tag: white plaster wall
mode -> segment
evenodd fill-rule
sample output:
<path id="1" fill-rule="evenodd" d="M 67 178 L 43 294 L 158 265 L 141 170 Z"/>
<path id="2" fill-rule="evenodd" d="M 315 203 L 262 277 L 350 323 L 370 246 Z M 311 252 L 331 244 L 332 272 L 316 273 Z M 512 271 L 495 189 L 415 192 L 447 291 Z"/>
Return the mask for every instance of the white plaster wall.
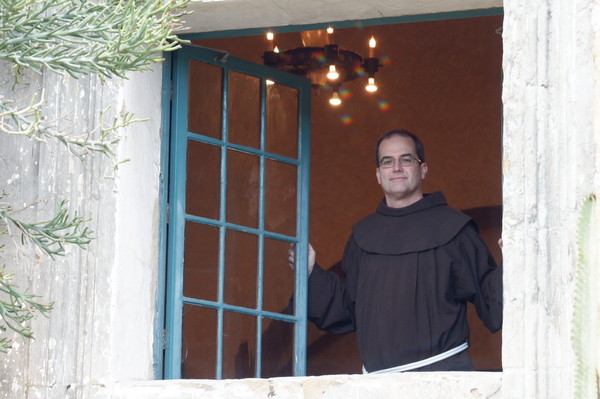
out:
<path id="1" fill-rule="evenodd" d="M 596 6 L 592 13 L 593 50 L 595 70 L 594 73 L 594 97 L 593 110 L 600 110 L 600 85 L 598 82 L 600 75 L 600 9 Z M 600 391 L 600 299 L 597 295 L 596 300 L 596 308 L 592 310 L 596 317 L 595 331 L 596 353 L 596 379 L 598 382 L 597 390 Z M 592 242 L 595 247 L 595 253 L 590 254 L 595 260 L 600 260 L 600 207 L 596 203 L 595 212 L 595 219 L 593 222 L 593 238 Z M 600 172 L 600 135 L 595 133 L 595 170 Z M 597 262 L 596 267 L 597 287 L 596 292 L 600 297 L 600 262 Z M 600 131 L 600 115 L 595 111 L 594 120 L 594 132 Z M 600 187 L 600 173 L 597 173 L 594 182 L 594 187 Z M 600 200 L 599 196 L 596 200 Z"/>
<path id="2" fill-rule="evenodd" d="M 110 161 L 102 157 L 95 157 L 82 162 L 68 155 L 64 147 L 53 141 L 42 144 L 24 137 L 11 137 L 0 134 L 0 158 L 3 164 L 0 174 L 0 182 L 10 195 L 7 199 L 15 208 L 28 207 L 21 217 L 27 220 L 48 220 L 56 211 L 61 200 L 68 199 L 70 211 L 93 219 L 88 225 L 94 232 L 95 239 L 86 252 L 74 247 L 68 247 L 65 256 L 52 261 L 38 252 L 22 252 L 4 259 L 20 287 L 41 296 L 42 301 L 54 302 L 54 309 L 49 318 L 37 318 L 31 323 L 36 340 L 24 341 L 17 337 L 14 350 L 2 358 L 0 378 L 0 394 L 4 397 L 74 397 L 81 394 L 86 386 L 94 386 L 97 370 L 107 370 L 111 347 L 104 338 L 110 330 L 110 300 L 112 293 L 110 277 L 114 256 L 114 241 L 109 233 L 115 230 L 113 211 L 115 204 L 114 180 L 105 177 L 112 173 Z M 46 100 L 44 112 L 48 124 L 60 130 L 78 134 L 91 130 L 98 122 L 98 110 L 110 104 L 118 90 L 110 82 L 102 83 L 95 77 L 86 77 L 78 80 L 51 74 L 26 76 L 32 85 L 18 88 L 16 98 L 26 98 L 27 93 L 44 91 Z M 10 85 L 2 85 L 3 94 L 11 96 Z M 9 81 L 8 68 L 2 68 L 5 83 Z M 10 245 L 7 254 L 15 254 Z"/>
<path id="3" fill-rule="evenodd" d="M 592 193 L 598 194 L 598 178 L 597 149 L 599 133 L 597 122 L 599 116 L 594 105 L 598 90 L 597 50 L 592 47 L 597 34 L 593 18 L 598 12 L 599 2 L 587 0 L 506 0 L 503 35 L 504 51 L 504 86 L 503 91 L 504 113 L 504 216 L 505 320 L 503 332 L 503 398 L 574 398 L 574 372 L 575 360 L 571 339 L 575 266 L 578 247 L 576 238 L 577 216 L 584 199 Z M 597 353 L 597 342 L 589 340 L 589 350 Z M 597 307 L 597 303 L 588 303 L 581 306 Z"/>
<path id="4" fill-rule="evenodd" d="M 134 113 L 135 117 L 148 120 L 130 126 L 119 150 L 119 157 L 130 160 L 120 166 L 117 175 L 116 229 L 114 233 L 115 245 L 115 266 L 112 271 L 112 282 L 116 294 L 111 298 L 112 320 L 111 340 L 114 349 L 110 369 L 113 380 L 142 379 L 151 379 L 153 374 L 154 326 L 157 309 L 156 299 L 158 262 L 160 169 L 161 133 L 161 103 L 162 65 L 158 64 L 149 72 L 129 74 L 129 79 L 121 82 L 121 110 Z"/>
<path id="5" fill-rule="evenodd" d="M 6 199 L 15 209 L 26 208 L 21 214 L 26 220 L 49 220 L 63 198 L 70 201 L 70 210 L 92 220 L 86 225 L 93 230 L 95 239 L 86 251 L 68 246 L 65 256 L 52 261 L 35 251 L 33 255 L 15 252 L 6 237 L 1 237 L 7 245 L 2 262 L 13 273 L 19 286 L 41 296 L 44 301 L 55 303 L 49 318 L 39 317 L 31 323 L 36 339 L 28 341 L 17 338 L 13 350 L 7 355 L 0 354 L 0 398 L 27 398 L 99 397 L 118 379 L 152 379 L 154 326 L 156 303 L 158 241 L 161 99 L 161 65 L 152 72 L 131 74 L 128 81 L 101 81 L 93 76 L 74 79 L 53 74 L 30 75 L 31 86 L 18 88 L 16 98 L 26 98 L 28 93 L 45 91 L 46 101 L 44 112 L 48 123 L 59 129 L 79 134 L 97 127 L 99 112 L 107 107 L 108 121 L 113 115 L 134 112 L 137 118 L 148 118 L 127 128 L 117 150 L 117 160 L 131 159 L 114 170 L 110 159 L 98 155 L 82 162 L 70 156 L 64 147 L 54 142 L 43 144 L 25 137 L 0 136 L 0 188 L 11 194 Z M 2 68 L 2 94 L 13 97 L 8 68 Z"/>

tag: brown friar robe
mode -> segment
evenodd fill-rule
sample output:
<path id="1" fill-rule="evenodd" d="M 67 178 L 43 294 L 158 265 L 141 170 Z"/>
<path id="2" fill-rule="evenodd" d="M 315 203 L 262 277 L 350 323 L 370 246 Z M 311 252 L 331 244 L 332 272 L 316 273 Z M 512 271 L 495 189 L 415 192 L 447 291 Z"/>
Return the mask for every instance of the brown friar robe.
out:
<path id="1" fill-rule="evenodd" d="M 472 302 L 486 327 L 495 333 L 502 326 L 502 268 L 497 267 L 486 246 L 479 235 L 475 223 L 466 215 L 449 207 L 442 192 L 426 195 L 420 201 L 403 208 L 390 208 L 382 201 L 374 213 L 355 224 L 343 256 L 342 265 L 345 278 L 316 266 L 309 278 L 309 292 L 308 317 L 321 329 L 340 334 L 356 331 L 359 349 L 364 366 L 369 372 L 415 362 L 447 351 L 468 341 L 468 333 L 466 301 Z M 459 355 L 421 370 L 468 370 L 472 367 L 466 351 Z"/>

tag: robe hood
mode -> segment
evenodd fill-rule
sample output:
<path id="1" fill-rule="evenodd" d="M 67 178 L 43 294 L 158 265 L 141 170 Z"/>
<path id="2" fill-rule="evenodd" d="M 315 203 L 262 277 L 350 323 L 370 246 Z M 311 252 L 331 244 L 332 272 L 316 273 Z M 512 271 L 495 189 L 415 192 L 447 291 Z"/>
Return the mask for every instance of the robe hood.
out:
<path id="1" fill-rule="evenodd" d="M 429 250 L 444 245 L 454 238 L 468 223 L 474 223 L 470 217 L 461 212 L 449 207 L 444 196 L 440 191 L 429 194 L 424 194 L 424 198 L 406 207 L 400 208 L 392 208 L 387 206 L 384 199 L 378 204 L 376 212 L 359 221 L 353 227 L 352 234 L 357 245 L 365 251 L 371 253 L 395 255 Z"/>

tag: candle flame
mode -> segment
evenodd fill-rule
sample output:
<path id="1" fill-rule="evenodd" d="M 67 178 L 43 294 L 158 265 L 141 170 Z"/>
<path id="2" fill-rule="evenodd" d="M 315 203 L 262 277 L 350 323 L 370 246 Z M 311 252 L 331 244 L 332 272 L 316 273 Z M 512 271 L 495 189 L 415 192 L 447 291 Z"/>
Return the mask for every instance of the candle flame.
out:
<path id="1" fill-rule="evenodd" d="M 267 35 L 267 40 L 271 41 L 274 39 L 274 35 L 273 32 L 267 32 L 266 37 Z"/>
<path id="2" fill-rule="evenodd" d="M 373 92 L 377 91 L 377 87 L 375 83 L 375 79 L 371 77 L 368 78 L 368 83 L 365 87 L 365 89 L 369 92 Z"/>
<path id="3" fill-rule="evenodd" d="M 369 45 L 371 48 L 375 48 L 376 46 L 376 42 L 374 38 L 375 37 L 371 37 L 370 42 L 369 40 Z"/>

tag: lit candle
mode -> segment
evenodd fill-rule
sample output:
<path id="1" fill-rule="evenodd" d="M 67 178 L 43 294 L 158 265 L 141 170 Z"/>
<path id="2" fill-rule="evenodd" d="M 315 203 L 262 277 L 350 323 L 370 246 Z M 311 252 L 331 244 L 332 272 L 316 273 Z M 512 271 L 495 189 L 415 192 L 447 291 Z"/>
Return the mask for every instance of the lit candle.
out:
<path id="1" fill-rule="evenodd" d="M 374 56 L 374 49 L 376 45 L 376 41 L 375 40 L 372 36 L 369 42 L 369 58 L 373 58 Z"/>
<path id="2" fill-rule="evenodd" d="M 274 47 L 274 36 L 273 32 L 267 32 L 267 40 L 269 41 L 269 45 L 268 47 L 269 51 L 273 51 Z"/>
<path id="3" fill-rule="evenodd" d="M 339 106 L 341 103 L 342 102 L 338 92 L 337 89 L 330 98 L 329 101 L 330 104 L 334 106 Z"/>
<path id="4" fill-rule="evenodd" d="M 334 42 L 333 35 L 334 29 L 331 27 L 329 27 L 326 29 L 327 35 L 325 39 L 327 41 L 324 43 L 329 44 L 330 44 Z"/>
<path id="5" fill-rule="evenodd" d="M 374 77 L 369 77 L 368 79 L 368 83 L 365 87 L 365 89 L 369 92 L 373 92 L 377 91 L 377 86 L 376 86 Z"/>

